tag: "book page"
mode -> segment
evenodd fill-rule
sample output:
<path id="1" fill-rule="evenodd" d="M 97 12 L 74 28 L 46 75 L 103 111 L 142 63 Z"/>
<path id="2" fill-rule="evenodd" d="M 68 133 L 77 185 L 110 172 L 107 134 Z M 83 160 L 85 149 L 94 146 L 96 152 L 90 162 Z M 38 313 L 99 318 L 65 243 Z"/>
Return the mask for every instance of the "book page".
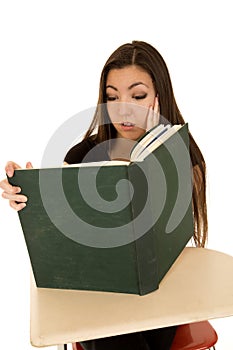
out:
<path id="1" fill-rule="evenodd" d="M 144 148 L 154 140 L 155 138 L 160 136 L 161 132 L 163 132 L 169 128 L 171 126 L 166 126 L 165 128 L 164 124 L 161 124 L 151 129 L 140 139 L 139 140 L 135 147 L 132 149 L 131 154 L 131 159 L 137 159 L 137 158 Z"/>
<path id="2" fill-rule="evenodd" d="M 109 166 L 116 166 L 125 165 L 129 165 L 130 163 L 129 161 L 119 160 L 106 160 L 108 161 L 91 162 L 86 163 L 72 164 L 68 164 L 63 166 L 66 167 L 92 167 Z"/>
<path id="3" fill-rule="evenodd" d="M 60 166 L 43 168 L 31 168 L 27 169 L 25 168 L 17 169 L 17 171 L 25 170 L 28 171 L 32 170 L 49 169 L 63 168 L 82 167 L 92 167 L 111 166 L 120 166 L 124 165 L 127 166 L 131 163 L 130 161 L 118 160 L 108 160 L 106 161 L 92 162 L 73 164 L 69 164 L 65 163 Z"/>
<path id="4" fill-rule="evenodd" d="M 171 127 L 169 126 L 168 128 L 164 127 L 164 130 L 163 130 L 153 139 L 149 142 L 145 143 L 139 147 L 140 149 L 140 153 L 138 153 L 136 159 L 134 157 L 133 160 L 141 161 L 146 158 L 146 156 L 150 153 L 151 153 L 169 138 L 175 133 L 183 126 L 181 125 L 174 125 Z M 139 142 L 138 146 L 140 144 Z"/>

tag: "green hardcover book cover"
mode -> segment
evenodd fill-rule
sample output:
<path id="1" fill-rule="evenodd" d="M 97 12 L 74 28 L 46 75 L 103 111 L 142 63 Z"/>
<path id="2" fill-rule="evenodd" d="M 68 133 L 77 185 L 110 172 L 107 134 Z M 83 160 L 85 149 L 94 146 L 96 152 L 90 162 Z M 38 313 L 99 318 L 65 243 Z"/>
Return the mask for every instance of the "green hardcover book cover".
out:
<path id="1" fill-rule="evenodd" d="M 12 184 L 20 186 L 23 194 L 27 195 L 29 199 L 26 207 L 18 213 L 30 258 L 37 287 L 50 288 L 104 291 L 144 295 L 157 289 L 161 280 L 174 262 L 193 234 L 193 220 L 191 199 L 192 189 L 188 128 L 186 124 L 155 150 L 147 155 L 144 160 L 138 161 L 101 164 L 95 163 L 86 165 L 57 168 L 16 170 L 13 178 L 8 179 Z"/>

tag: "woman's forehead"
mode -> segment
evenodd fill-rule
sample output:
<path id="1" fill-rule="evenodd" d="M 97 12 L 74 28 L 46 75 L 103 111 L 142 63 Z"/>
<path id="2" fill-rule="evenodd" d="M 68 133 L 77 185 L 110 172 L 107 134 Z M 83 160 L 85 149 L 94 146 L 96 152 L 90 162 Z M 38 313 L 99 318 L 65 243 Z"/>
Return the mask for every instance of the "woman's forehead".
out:
<path id="1" fill-rule="evenodd" d="M 139 82 L 149 87 L 153 86 L 152 85 L 152 80 L 149 74 L 143 69 L 137 66 L 131 65 L 133 66 L 127 66 L 123 68 L 111 69 L 108 74 L 106 82 L 106 87 L 109 85 L 116 87 L 119 86 L 125 86 L 130 87 L 137 82 L 137 86 Z"/>

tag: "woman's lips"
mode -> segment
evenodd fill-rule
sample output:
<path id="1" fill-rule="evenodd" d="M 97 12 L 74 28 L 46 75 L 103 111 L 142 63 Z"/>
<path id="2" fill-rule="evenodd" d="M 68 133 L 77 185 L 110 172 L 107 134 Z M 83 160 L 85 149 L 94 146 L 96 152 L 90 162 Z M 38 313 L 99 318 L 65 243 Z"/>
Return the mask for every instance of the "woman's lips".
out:
<path id="1" fill-rule="evenodd" d="M 135 124 L 134 124 L 130 122 L 122 122 L 120 123 L 122 130 L 127 131 L 125 130 L 130 130 L 134 128 Z"/>

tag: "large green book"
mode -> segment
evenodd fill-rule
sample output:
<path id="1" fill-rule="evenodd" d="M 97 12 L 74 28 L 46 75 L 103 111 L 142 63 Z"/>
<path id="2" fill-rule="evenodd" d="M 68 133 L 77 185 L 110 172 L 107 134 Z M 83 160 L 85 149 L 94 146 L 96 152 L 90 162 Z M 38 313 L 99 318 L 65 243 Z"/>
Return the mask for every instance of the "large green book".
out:
<path id="1" fill-rule="evenodd" d="M 188 124 L 169 131 L 166 137 L 154 129 L 143 137 L 133 150 L 131 162 L 118 162 L 114 161 L 84 164 L 57 168 L 27 169 L 16 170 L 14 176 L 8 180 L 14 185 L 20 186 L 23 194 L 28 196 L 27 206 L 18 213 L 25 239 L 37 287 L 117 292 L 144 295 L 157 289 L 162 279 L 193 235 L 192 190 L 192 177 L 189 153 L 189 145 Z M 153 141 L 158 144 L 154 150 L 152 146 Z"/>

